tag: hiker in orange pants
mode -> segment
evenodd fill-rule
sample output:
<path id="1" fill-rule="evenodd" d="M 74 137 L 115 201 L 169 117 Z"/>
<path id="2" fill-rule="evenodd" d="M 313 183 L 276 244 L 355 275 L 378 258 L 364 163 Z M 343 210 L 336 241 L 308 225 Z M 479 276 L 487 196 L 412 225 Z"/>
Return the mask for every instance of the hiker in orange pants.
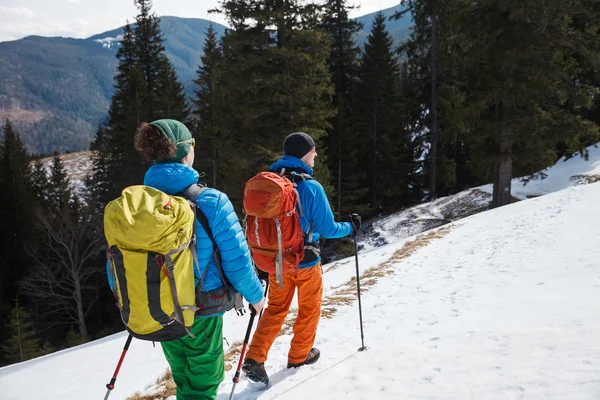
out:
<path id="1" fill-rule="evenodd" d="M 336 223 L 324 190 L 320 183 L 312 178 L 315 159 L 317 155 L 314 140 L 306 133 L 298 132 L 290 135 L 286 138 L 283 146 L 285 155 L 270 167 L 270 171 L 294 180 L 302 209 L 299 213 L 301 229 L 304 234 L 304 256 L 297 268 L 284 273 L 281 286 L 277 281 L 275 274 L 269 274 L 268 306 L 265 310 L 254 335 L 242 368 L 250 380 L 267 384 L 269 379 L 264 366 L 269 350 L 279 333 L 290 308 L 296 289 L 298 290 L 298 314 L 293 329 L 294 334 L 288 356 L 287 368 L 295 368 L 316 362 L 320 356 L 319 350 L 313 347 L 320 316 L 323 286 L 319 240 L 321 236 L 328 238 L 340 238 L 351 234 L 355 236 L 360 228 L 360 217 L 353 218 L 351 222 Z"/>
<path id="2" fill-rule="evenodd" d="M 293 328 L 294 334 L 288 356 L 288 365 L 300 364 L 306 359 L 315 340 L 316 332 L 320 317 L 320 310 L 323 290 L 321 265 L 317 264 L 313 267 L 286 272 L 283 277 L 283 289 L 280 289 L 272 273 L 269 277 L 269 283 L 268 306 L 259 322 L 257 330 L 253 337 L 251 346 L 246 357 L 261 363 L 265 362 L 270 348 L 280 331 L 282 325 L 288 313 L 296 288 L 298 289 L 298 314 Z"/>

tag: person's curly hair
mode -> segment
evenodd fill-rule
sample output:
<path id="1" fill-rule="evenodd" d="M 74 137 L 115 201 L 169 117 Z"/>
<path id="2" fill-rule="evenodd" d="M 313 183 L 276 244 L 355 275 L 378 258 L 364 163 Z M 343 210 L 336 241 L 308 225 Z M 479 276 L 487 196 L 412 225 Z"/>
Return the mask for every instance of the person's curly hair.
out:
<path id="1" fill-rule="evenodd" d="M 142 123 L 138 129 L 134 139 L 134 146 L 137 151 L 141 152 L 142 156 L 147 162 L 160 161 L 171 159 L 176 156 L 176 149 L 174 143 L 164 134 L 157 128 L 147 123 Z"/>

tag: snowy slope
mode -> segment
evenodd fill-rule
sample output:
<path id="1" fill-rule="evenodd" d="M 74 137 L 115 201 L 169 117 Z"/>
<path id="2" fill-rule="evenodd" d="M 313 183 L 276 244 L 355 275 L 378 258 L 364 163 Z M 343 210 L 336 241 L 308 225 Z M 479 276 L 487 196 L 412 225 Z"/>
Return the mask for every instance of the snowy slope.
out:
<path id="1" fill-rule="evenodd" d="M 388 279 L 382 279 L 373 291 L 364 295 L 365 329 L 368 352 L 357 353 L 356 307 L 345 309 L 336 320 L 323 322 L 317 345 L 325 349 L 329 359 L 316 366 L 299 371 L 266 393 L 264 398 L 273 398 L 276 393 L 285 393 L 284 399 L 303 399 L 308 391 L 327 395 L 327 399 L 598 399 L 600 394 L 600 268 L 597 261 L 600 256 L 598 221 L 600 216 L 596 201 L 600 196 L 600 183 L 584 187 L 579 187 L 478 215 L 456 223 L 450 233 L 396 265 L 396 272 Z"/>
<path id="2" fill-rule="evenodd" d="M 555 192 L 575 185 L 597 181 L 600 176 L 600 148 L 593 146 L 587 148 L 589 155 L 588 161 L 579 156 L 575 156 L 567 160 L 564 157 L 553 166 L 543 171 L 548 176 L 544 179 L 534 180 L 524 183 L 522 178 L 517 178 L 512 180 L 511 195 L 521 200 L 528 198 L 535 197 Z M 491 194 L 492 192 L 492 184 L 478 188 Z"/>
<path id="3" fill-rule="evenodd" d="M 390 243 L 460 219 L 487 210 L 492 198 L 492 185 L 488 184 L 480 187 L 469 189 L 454 195 L 441 198 L 429 203 L 421 204 L 398 213 L 371 221 L 370 225 L 365 227 L 365 234 L 361 243 L 366 250 L 385 243 Z M 529 180 L 529 177 L 514 178 L 511 183 L 511 195 L 518 200 L 523 200 L 548 194 L 573 186 L 595 182 L 600 180 L 600 149 L 595 146 L 591 146 L 587 148 L 589 155 L 588 160 L 577 156 L 568 159 L 562 158 L 554 165 L 538 174 L 538 176 L 545 175 L 544 179 Z"/>
<path id="4" fill-rule="evenodd" d="M 347 259 L 324 267 L 326 311 L 333 318 L 321 320 L 316 346 L 323 352 L 318 364 L 294 370 L 285 369 L 290 334 L 279 337 L 272 348 L 267 366 L 273 385 L 266 391 L 255 390 L 245 379 L 237 387 L 237 399 L 304 399 L 308 398 L 347 399 L 596 399 L 600 398 L 600 234 L 599 182 L 590 185 L 571 187 L 559 192 L 472 216 L 449 225 L 448 233 L 441 232 L 428 244 L 420 240 L 408 257 L 412 239 L 398 241 L 360 254 L 364 288 L 363 305 L 366 351 L 357 353 L 360 342 L 357 304 L 331 301 L 351 297 L 352 290 L 344 292 L 344 283 L 354 275 L 354 259 Z M 56 400 L 95 399 L 103 397 L 125 340 L 125 334 L 118 334 L 98 341 L 27 362 L 0 369 L 0 399 L 5 400 L 33 399 Z M 167 367 L 160 349 L 142 341 L 134 341 L 124 363 L 111 399 L 123 399 L 153 382 Z M 228 313 L 224 332 L 230 344 L 243 338 L 247 320 Z M 233 371 L 228 371 L 218 399 L 228 399 Z M 371 266 L 379 269 L 365 273 Z"/>

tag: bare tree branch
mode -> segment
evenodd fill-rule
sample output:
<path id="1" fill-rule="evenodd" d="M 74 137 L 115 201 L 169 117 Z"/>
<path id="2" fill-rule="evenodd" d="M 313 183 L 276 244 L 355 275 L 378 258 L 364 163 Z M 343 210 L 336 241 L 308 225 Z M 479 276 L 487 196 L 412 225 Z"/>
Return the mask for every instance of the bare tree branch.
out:
<path id="1" fill-rule="evenodd" d="M 59 323 L 77 323 L 82 339 L 87 336 L 85 317 L 90 311 L 100 296 L 98 287 L 88 284 L 91 280 L 101 272 L 95 268 L 94 257 L 102 250 L 104 243 L 99 224 L 89 219 L 76 216 L 77 212 L 66 210 L 57 218 L 41 210 L 37 210 L 35 214 L 38 221 L 38 228 L 44 238 L 40 247 L 27 249 L 35 264 L 31 272 L 21 283 L 21 290 L 26 291 L 28 295 L 43 300 L 47 309 L 46 314 L 59 316 Z"/>

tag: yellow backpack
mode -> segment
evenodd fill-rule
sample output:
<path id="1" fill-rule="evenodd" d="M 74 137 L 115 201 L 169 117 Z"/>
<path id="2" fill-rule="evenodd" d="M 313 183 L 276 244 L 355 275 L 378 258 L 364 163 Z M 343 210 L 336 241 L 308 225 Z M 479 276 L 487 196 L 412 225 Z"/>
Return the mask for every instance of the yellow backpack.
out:
<path id="1" fill-rule="evenodd" d="M 126 188 L 120 197 L 110 202 L 104 210 L 104 231 L 109 247 L 108 251 L 110 280 L 115 283 L 113 291 L 118 303 L 122 319 L 129 332 L 138 339 L 157 341 L 166 341 L 180 338 L 186 335 L 194 336 L 189 332 L 197 310 L 195 294 L 194 260 L 197 264 L 195 236 L 195 212 L 188 200 L 181 197 L 171 196 L 151 187 L 138 185 Z"/>

